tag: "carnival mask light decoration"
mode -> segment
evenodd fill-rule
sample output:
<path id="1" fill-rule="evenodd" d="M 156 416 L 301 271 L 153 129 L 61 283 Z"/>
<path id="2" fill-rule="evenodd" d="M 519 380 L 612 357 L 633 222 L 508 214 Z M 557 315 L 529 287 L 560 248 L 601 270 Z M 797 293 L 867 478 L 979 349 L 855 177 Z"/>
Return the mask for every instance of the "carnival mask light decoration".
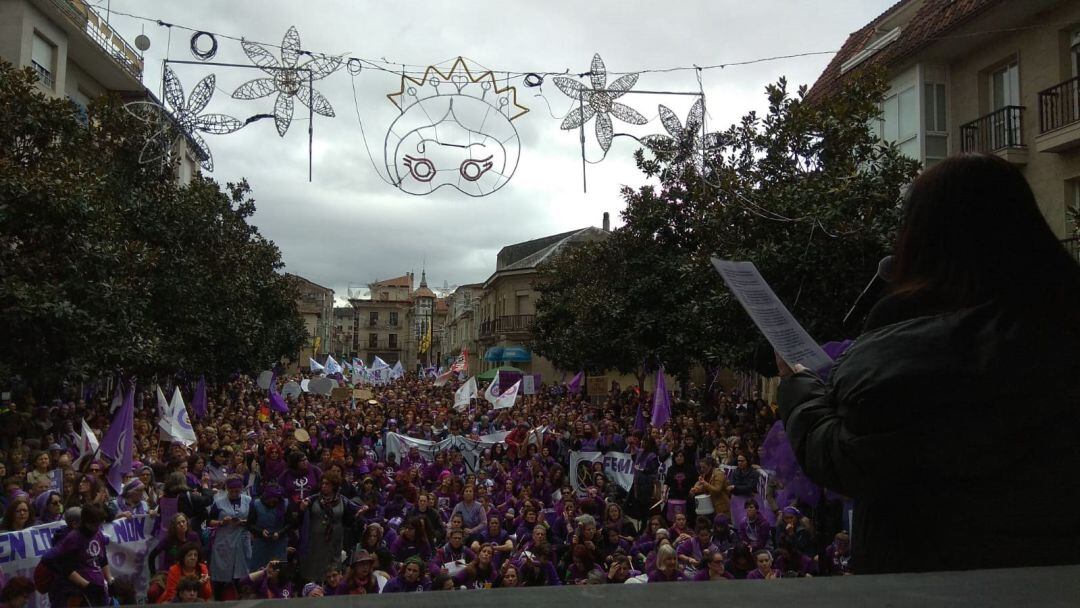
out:
<path id="1" fill-rule="evenodd" d="M 486 196 L 503 187 L 513 176 L 520 157 L 520 138 L 512 121 L 529 110 L 517 103 L 515 87 L 500 88 L 492 71 L 482 71 L 476 76 L 463 58 L 458 57 L 446 73 L 435 66 L 429 66 L 420 80 L 403 75 L 400 90 L 387 96 L 402 112 L 388 129 L 384 147 L 384 158 L 389 177 L 398 188 L 410 194 L 425 195 L 447 186 L 473 197 Z"/>

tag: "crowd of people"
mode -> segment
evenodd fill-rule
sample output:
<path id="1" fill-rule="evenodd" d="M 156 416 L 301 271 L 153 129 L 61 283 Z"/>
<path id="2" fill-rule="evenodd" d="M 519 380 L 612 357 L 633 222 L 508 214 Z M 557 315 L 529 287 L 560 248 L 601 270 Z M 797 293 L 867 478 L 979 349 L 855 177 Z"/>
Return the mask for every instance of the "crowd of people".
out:
<path id="1" fill-rule="evenodd" d="M 456 380 L 440 388 L 424 375 L 410 374 L 387 385 L 371 387 L 371 400 L 336 400 L 308 393 L 289 399 L 287 414 L 267 407 L 267 393 L 245 376 L 210 387 L 207 417 L 194 421 L 196 445 L 160 442 L 154 393 L 141 387 L 134 415 L 134 462 L 117 494 L 106 481 L 110 463 L 104 458 L 84 458 L 75 466 L 80 418 L 100 437 L 110 424 L 109 394 L 43 404 L 17 399 L 4 403 L 0 416 L 0 479 L 4 479 L 2 533 L 64 520 L 41 563 L 54 582 L 48 589 L 51 605 L 100 605 L 144 596 L 151 603 L 606 583 L 749 580 L 851 574 L 852 568 L 838 500 L 777 499 L 782 480 L 762 484 L 761 445 L 776 420 L 775 407 L 752 393 L 691 388 L 674 401 L 673 417 L 660 428 L 641 424 L 640 410 L 649 411 L 652 396 L 635 388 L 589 398 L 562 385 L 545 385 L 510 408 L 495 410 L 481 397 L 460 412 L 453 407 Z M 110 574 L 102 523 L 142 515 L 159 516 L 161 531 L 147 558 L 151 576 L 146 589 L 130 589 Z M 478 437 L 502 431 L 506 437 L 471 458 L 456 448 L 424 455 L 415 445 L 398 453 L 387 448 L 389 434 L 435 441 L 451 436 Z M 571 487 L 568 466 L 572 452 L 623 452 L 633 459 L 633 485 L 627 490 L 605 474 L 602 459 L 584 466 L 578 491 Z M 14 607 L 31 596 L 35 585 L 23 577 L 7 578 L 0 599 Z"/>

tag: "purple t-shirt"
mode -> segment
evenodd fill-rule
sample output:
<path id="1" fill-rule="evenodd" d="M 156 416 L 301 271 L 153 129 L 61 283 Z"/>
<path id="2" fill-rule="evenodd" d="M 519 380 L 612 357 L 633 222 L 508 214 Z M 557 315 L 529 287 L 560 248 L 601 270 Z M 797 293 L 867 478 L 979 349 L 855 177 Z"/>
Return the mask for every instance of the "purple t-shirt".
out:
<path id="1" fill-rule="evenodd" d="M 102 568 L 108 565 L 106 549 L 109 541 L 99 530 L 91 536 L 87 536 L 80 528 L 65 535 L 61 541 L 46 552 L 42 559 L 47 563 L 53 566 L 66 577 L 73 571 L 77 573 L 93 585 L 105 589 L 105 578 Z"/>

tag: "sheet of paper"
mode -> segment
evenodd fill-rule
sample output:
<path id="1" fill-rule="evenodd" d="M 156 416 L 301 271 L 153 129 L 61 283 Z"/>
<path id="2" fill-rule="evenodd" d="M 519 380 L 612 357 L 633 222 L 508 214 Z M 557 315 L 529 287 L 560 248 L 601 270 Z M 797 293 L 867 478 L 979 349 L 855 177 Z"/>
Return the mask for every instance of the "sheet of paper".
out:
<path id="1" fill-rule="evenodd" d="M 752 262 L 740 262 L 728 261 L 713 257 L 711 262 L 759 329 L 776 351 L 792 366 L 799 363 L 815 371 L 824 369 L 832 364 L 832 360 L 794 318 L 763 278 Z"/>

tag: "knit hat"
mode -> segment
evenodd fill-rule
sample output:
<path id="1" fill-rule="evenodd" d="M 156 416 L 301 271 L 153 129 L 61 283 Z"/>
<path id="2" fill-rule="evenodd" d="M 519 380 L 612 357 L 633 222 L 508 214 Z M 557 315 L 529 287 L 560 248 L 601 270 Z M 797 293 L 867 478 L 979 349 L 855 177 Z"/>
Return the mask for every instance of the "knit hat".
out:
<path id="1" fill-rule="evenodd" d="M 122 494 L 126 495 L 132 492 L 143 489 L 144 485 L 140 479 L 135 478 L 123 485 L 122 490 Z"/>

